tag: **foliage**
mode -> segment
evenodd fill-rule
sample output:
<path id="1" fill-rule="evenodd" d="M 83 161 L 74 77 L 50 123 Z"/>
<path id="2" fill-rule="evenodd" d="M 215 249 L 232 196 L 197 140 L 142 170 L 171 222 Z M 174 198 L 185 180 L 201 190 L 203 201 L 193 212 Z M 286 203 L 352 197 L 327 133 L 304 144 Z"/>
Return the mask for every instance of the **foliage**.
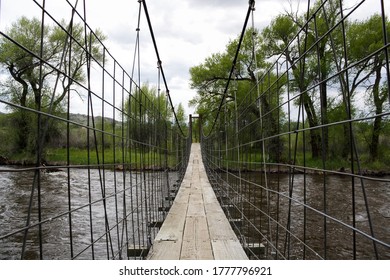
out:
<path id="1" fill-rule="evenodd" d="M 264 142 L 268 161 L 292 161 L 291 149 L 298 148 L 297 158 L 301 158 L 305 153 L 307 162 L 313 164 L 324 161 L 332 161 L 331 166 L 345 165 L 357 151 L 365 164 L 388 160 L 381 151 L 388 145 L 388 137 L 383 133 L 388 125 L 388 117 L 384 117 L 389 110 L 389 78 L 386 73 L 388 46 L 384 46 L 384 26 L 388 33 L 386 38 L 390 38 L 390 21 L 380 15 L 373 15 L 366 19 L 351 21 L 342 17 L 342 1 L 318 1 L 304 14 L 289 12 L 276 16 L 264 30 L 247 30 L 238 59 L 235 75 L 227 90 L 226 103 L 219 107 L 237 46 L 238 39 L 229 42 L 224 52 L 213 54 L 205 59 L 203 63 L 190 69 L 192 88 L 197 90 L 197 96 L 190 102 L 204 118 L 203 126 L 207 133 L 219 109 L 219 121 L 214 132 L 216 140 L 221 142 L 219 148 L 225 144 L 225 139 L 231 142 L 229 147 L 247 147 L 260 153 Z M 281 107 L 282 100 L 287 97 L 293 101 L 288 105 L 300 112 L 298 122 L 285 118 L 286 109 Z M 359 122 L 354 121 L 360 115 L 366 119 Z M 366 103 L 363 108 L 360 99 Z M 256 61 L 254 57 L 254 48 L 256 52 Z"/>
<path id="2" fill-rule="evenodd" d="M 20 17 L 7 32 L 7 37 L 0 37 L 0 64 L 2 72 L 8 75 L 8 79 L 0 86 L 3 98 L 8 99 L 14 106 L 9 108 L 16 113 L 18 134 L 16 136 L 17 149 L 26 149 L 32 151 L 36 149 L 37 138 L 43 138 L 37 135 L 45 131 L 38 131 L 38 114 L 29 112 L 24 108 L 31 108 L 30 112 L 42 111 L 51 114 L 61 113 L 61 105 L 65 98 L 76 85 L 84 81 L 85 75 L 83 68 L 91 57 L 98 62 L 103 59 L 99 46 L 101 40 L 106 37 L 99 31 L 84 33 L 84 26 L 80 24 L 66 25 L 64 21 L 58 26 L 42 25 L 40 20 L 35 18 Z M 51 125 L 49 119 L 40 117 L 41 126 L 47 130 Z M 90 45 L 85 47 L 84 41 L 85 37 L 90 39 Z"/>
<path id="3" fill-rule="evenodd" d="M 186 116 L 184 107 L 183 107 L 182 103 L 179 103 L 176 109 L 176 115 L 178 122 L 178 124 L 175 124 L 174 128 L 178 129 L 177 125 L 179 125 L 184 133 L 185 133 L 188 131 L 188 127 L 187 123 L 188 121 Z"/>
<path id="4" fill-rule="evenodd" d="M 278 77 L 274 74 L 267 75 L 266 78 L 259 81 L 257 76 L 262 76 L 271 65 L 265 61 L 264 52 L 261 46 L 262 37 L 258 30 L 249 29 L 244 36 L 238 56 L 232 81 L 227 89 L 227 83 L 232 69 L 232 62 L 236 54 L 240 38 L 230 41 L 226 47 L 225 53 L 213 54 L 205 60 L 203 64 L 190 68 L 191 80 L 191 87 L 197 90 L 198 95 L 189 103 L 193 105 L 196 104 L 198 113 L 202 118 L 202 129 L 207 133 L 211 126 L 218 110 L 224 110 L 220 114 L 230 119 L 235 117 L 236 123 L 219 129 L 232 130 L 232 132 L 240 126 L 250 123 L 260 118 L 264 118 L 263 126 L 258 129 L 253 127 L 244 134 L 247 135 L 255 135 L 265 137 L 275 134 L 277 127 L 272 124 L 283 115 L 278 107 L 285 82 L 283 78 Z M 281 152 L 282 146 L 278 138 L 273 138 L 270 142 L 270 154 L 272 158 L 276 159 Z M 221 108 L 221 100 L 225 94 L 225 102 Z M 256 52 L 254 48 L 254 45 L 260 47 Z M 259 95 L 258 87 L 263 94 Z"/>
<path id="5" fill-rule="evenodd" d="M 140 142 L 146 142 L 160 147 L 166 137 L 167 128 L 171 126 L 170 120 L 172 117 L 172 112 L 168 107 L 167 99 L 164 93 L 158 92 L 157 88 L 149 86 L 149 84 L 145 83 L 140 88 L 136 88 L 132 94 L 128 98 L 123 106 L 124 118 L 126 121 L 127 134 L 129 139 Z M 154 137 L 159 132 L 160 137 Z"/>
<path id="6" fill-rule="evenodd" d="M 153 162 L 158 155 L 154 152 L 144 153 L 137 151 L 132 151 L 128 150 L 124 151 L 120 148 L 116 148 L 114 153 L 112 149 L 104 149 L 100 151 L 98 156 L 95 149 L 91 150 L 88 154 L 88 149 L 71 148 L 69 149 L 70 164 L 75 165 L 97 165 L 98 163 L 107 165 L 107 169 L 114 168 L 112 164 L 120 165 L 124 163 L 124 162 L 129 164 L 128 168 L 135 169 L 142 169 L 144 166 L 144 162 Z M 68 149 L 64 148 L 50 148 L 48 150 L 46 160 L 52 164 L 65 164 L 67 157 Z M 176 160 L 174 155 L 168 155 L 168 164 L 169 168 L 175 168 Z M 161 166 L 145 166 L 147 168 L 158 168 Z M 161 157 L 164 157 L 162 153 Z"/>
<path id="7" fill-rule="evenodd" d="M 352 81 L 352 88 L 356 89 L 360 86 L 366 89 L 365 99 L 369 109 L 373 112 L 374 118 L 371 131 L 371 138 L 369 142 L 370 155 L 371 161 L 377 161 L 379 154 L 379 146 L 380 136 L 383 130 L 383 118 L 382 113 L 389 110 L 389 106 L 388 102 L 389 98 L 388 87 L 390 81 L 383 79 L 382 73 L 386 68 L 386 59 L 385 50 L 379 51 L 383 46 L 383 24 L 381 15 L 374 15 L 367 20 L 355 21 L 349 25 L 348 35 L 349 53 L 352 62 L 358 63 L 353 69 L 355 75 Z M 387 37 L 390 37 L 390 21 L 386 20 Z"/>

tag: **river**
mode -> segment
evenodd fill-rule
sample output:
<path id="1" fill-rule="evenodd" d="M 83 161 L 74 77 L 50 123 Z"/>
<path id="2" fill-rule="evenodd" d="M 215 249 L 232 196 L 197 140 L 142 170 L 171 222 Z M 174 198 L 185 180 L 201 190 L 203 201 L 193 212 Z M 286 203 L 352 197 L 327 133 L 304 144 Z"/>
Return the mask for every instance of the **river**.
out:
<path id="1" fill-rule="evenodd" d="M 166 173 L 160 172 L 148 172 L 144 174 L 139 172 L 118 172 L 110 170 L 100 171 L 96 169 L 71 169 L 69 173 L 65 169 L 55 172 L 41 172 L 41 196 L 42 259 L 98 259 L 127 258 L 126 239 L 133 244 L 146 244 L 148 236 L 154 238 L 157 229 L 146 226 L 152 221 L 162 219 L 162 213 L 157 211 L 158 207 L 165 206 L 157 198 L 168 194 Z M 21 259 L 24 238 L 26 240 L 24 259 L 39 259 L 39 227 L 35 226 L 29 229 L 26 239 L 24 229 L 20 231 L 26 224 L 34 175 L 34 171 L 21 171 L 17 168 L 8 167 L 2 169 L 7 169 L 11 172 L 0 172 L 0 259 Z M 30 221 L 30 225 L 38 224 L 38 188 L 35 187 Z M 170 185 L 174 184 L 178 174 L 171 172 L 169 176 Z M 157 209 L 149 212 L 145 209 Z M 103 194 L 106 199 L 102 200 Z"/>
<path id="2" fill-rule="evenodd" d="M 90 259 L 127 258 L 125 239 L 134 244 L 146 244 L 149 235 L 152 241 L 157 229 L 146 226 L 149 222 L 161 219 L 161 212 L 145 210 L 162 206 L 159 198 L 168 192 L 166 185 L 166 174 L 162 172 L 150 173 L 102 171 L 95 169 L 71 169 L 69 173 L 65 170 L 49 173 L 41 173 L 41 233 L 43 259 Z M 346 226 L 352 224 L 351 178 L 337 175 L 326 176 L 326 188 L 324 193 L 324 176 L 295 174 L 292 195 L 294 200 L 289 206 L 289 188 L 292 177 L 286 174 L 272 174 L 268 175 L 270 194 L 258 187 L 263 184 L 262 177 L 250 172 L 245 174 L 241 186 L 248 202 L 242 205 L 247 220 L 256 226 L 244 226 L 241 230 L 248 242 L 264 242 L 268 231 L 272 232 L 271 240 L 281 252 L 288 246 L 289 258 L 294 259 L 308 258 L 313 260 L 318 257 L 315 252 L 329 259 L 351 259 L 353 248 L 352 230 Z M 25 239 L 25 259 L 39 259 L 39 227 L 35 226 L 29 229 L 25 238 L 25 231 L 21 230 L 26 224 L 34 174 L 33 170 L 21 172 L 17 167 L 2 167 L 0 174 L 0 259 L 20 259 Z M 364 185 L 375 237 L 380 241 L 390 244 L 390 188 L 389 177 L 383 177 L 381 181 L 364 180 Z M 355 210 L 356 228 L 371 236 L 366 208 L 360 181 L 355 178 Z M 374 259 L 373 242 L 358 233 L 356 238 L 357 258 L 364 259 Z M 30 225 L 38 223 L 38 189 L 35 187 L 32 206 Z M 286 242 L 286 231 L 282 228 L 289 226 L 293 234 L 301 239 L 305 231 L 305 247 L 293 237 Z M 390 259 L 390 248 L 377 244 L 379 259 Z M 175 183 L 177 173 L 169 173 L 170 186 Z M 323 219 L 324 203 L 326 204 L 326 212 L 331 218 Z M 262 214 L 268 212 L 274 221 L 269 223 L 269 218 Z M 304 209 L 301 203 L 306 203 L 310 208 Z M 103 193 L 107 199 L 102 200 Z M 326 203 L 323 197 L 326 192 Z M 288 226 L 288 216 L 291 220 Z"/>
<path id="3" fill-rule="evenodd" d="M 237 196 L 233 202 L 240 209 L 230 208 L 230 216 L 237 220 L 244 213 L 243 227 L 236 227 L 247 243 L 261 243 L 267 246 L 265 258 L 292 259 L 354 259 L 390 259 L 390 177 L 379 177 L 367 179 L 354 178 L 354 192 L 351 177 L 344 175 L 329 175 L 325 177 L 321 174 L 267 174 L 269 192 L 266 191 L 265 176 L 257 172 L 243 172 L 241 181 L 233 174 L 229 180 L 234 187 L 229 191 L 232 198 L 239 187 L 244 195 L 243 199 Z M 375 245 L 378 256 L 376 256 L 373 242 L 369 236 L 373 236 L 379 241 Z M 355 226 L 353 226 L 353 216 L 355 216 Z M 356 231 L 355 240 L 353 236 Z M 371 232 L 370 221 L 372 226 Z"/>

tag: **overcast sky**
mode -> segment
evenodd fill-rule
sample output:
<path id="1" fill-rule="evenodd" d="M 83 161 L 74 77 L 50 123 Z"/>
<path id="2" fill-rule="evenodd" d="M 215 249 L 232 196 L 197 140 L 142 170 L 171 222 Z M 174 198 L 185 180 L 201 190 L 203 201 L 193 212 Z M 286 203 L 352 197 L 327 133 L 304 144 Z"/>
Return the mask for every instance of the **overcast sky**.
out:
<path id="1" fill-rule="evenodd" d="M 174 105 L 180 102 L 184 105 L 187 114 L 193 112 L 194 108 L 188 108 L 188 102 L 196 93 L 189 88 L 189 68 L 203 62 L 205 58 L 214 53 L 223 51 L 230 39 L 234 39 L 240 34 L 248 7 L 248 0 L 146 0 L 164 70 Z M 99 28 L 107 35 L 106 46 L 121 65 L 130 72 L 133 60 L 139 2 L 135 0 L 86 0 L 87 10 L 87 21 L 92 28 Z M 40 16 L 40 10 L 32 0 L 0 0 L 0 27 L 3 31 L 9 24 L 22 15 L 31 16 Z M 142 79 L 153 84 L 157 76 L 156 63 L 156 58 L 145 19 L 142 13 L 143 18 L 141 25 L 141 45 Z M 255 27 L 261 29 L 267 25 L 279 13 L 289 8 L 289 0 L 256 0 Z M 70 19 L 70 11 L 65 0 L 46 0 L 47 9 L 58 18 Z M 368 0 L 357 11 L 354 16 L 359 18 L 380 10 L 380 0 Z M 300 0 L 300 9 L 305 9 L 307 5 L 307 0 Z M 389 0 L 385 0 L 386 10 L 390 13 Z M 348 0 L 351 6 L 360 0 Z M 298 0 L 292 0 L 294 7 L 297 7 Z M 73 3 L 77 0 L 69 0 Z M 42 0 L 37 1 L 42 4 Z"/>

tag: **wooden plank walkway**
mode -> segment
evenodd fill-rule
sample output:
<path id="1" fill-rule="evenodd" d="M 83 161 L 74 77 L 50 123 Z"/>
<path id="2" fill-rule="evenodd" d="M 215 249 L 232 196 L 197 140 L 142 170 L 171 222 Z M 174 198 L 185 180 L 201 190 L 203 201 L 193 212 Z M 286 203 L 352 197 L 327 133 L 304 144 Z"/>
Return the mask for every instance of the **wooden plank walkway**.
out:
<path id="1" fill-rule="evenodd" d="M 206 174 L 201 156 L 200 147 L 200 143 L 192 143 L 191 152 L 187 169 L 183 181 L 171 208 L 160 230 L 155 239 L 146 259 L 155 260 L 206 260 L 210 259 L 223 260 L 232 259 L 230 260 L 248 259 L 243 249 L 231 227 L 221 207 L 209 182 Z"/>

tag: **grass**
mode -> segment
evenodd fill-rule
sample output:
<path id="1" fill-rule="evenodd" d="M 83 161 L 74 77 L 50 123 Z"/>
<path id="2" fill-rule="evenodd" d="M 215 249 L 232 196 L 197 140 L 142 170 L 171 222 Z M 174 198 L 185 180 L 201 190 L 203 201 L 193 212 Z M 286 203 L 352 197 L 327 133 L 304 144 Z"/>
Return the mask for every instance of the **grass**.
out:
<path id="1" fill-rule="evenodd" d="M 89 154 L 87 149 L 83 149 L 71 147 L 69 150 L 65 148 L 48 148 L 45 153 L 44 159 L 50 165 L 67 165 L 68 150 L 69 152 L 70 165 L 79 165 L 83 166 L 100 164 L 111 165 L 125 165 L 129 168 L 136 169 L 154 169 L 165 168 L 165 154 L 157 151 L 150 151 L 142 153 L 138 150 L 126 150 L 124 154 L 121 148 L 117 147 L 116 149 L 110 148 L 103 149 L 99 148 L 97 153 L 95 148 L 89 150 Z M 350 160 L 329 157 L 326 161 L 324 166 L 321 158 L 314 159 L 308 154 L 305 160 L 302 153 L 298 153 L 295 162 L 297 166 L 304 166 L 318 169 L 335 170 L 351 170 L 351 164 Z M 237 160 L 237 154 L 229 155 L 228 158 L 233 158 L 229 162 L 229 169 L 236 170 L 243 168 L 249 170 L 255 170 L 261 168 L 262 157 L 260 152 L 252 151 L 249 153 L 242 152 L 239 163 Z M 360 158 L 360 167 L 363 172 L 382 173 L 390 174 L 390 163 L 385 159 L 370 161 L 367 156 L 362 155 Z M 30 164 L 35 164 L 36 160 L 35 156 L 24 153 L 12 154 L 12 160 L 16 162 Z M 178 162 L 174 153 L 168 155 L 168 168 L 174 169 Z M 357 162 L 354 163 L 355 173 L 357 170 Z M 222 166 L 226 166 L 225 160 L 222 160 Z"/>
<path id="2" fill-rule="evenodd" d="M 88 153 L 88 149 L 69 148 L 69 161 L 71 165 L 87 165 L 108 164 L 106 165 L 130 164 L 130 167 L 135 169 L 148 168 L 163 168 L 165 165 L 165 155 L 157 152 L 148 152 L 142 153 L 138 150 L 124 151 L 120 148 L 114 149 L 97 149 L 91 149 Z M 45 159 L 49 164 L 58 165 L 62 165 L 67 163 L 68 153 L 68 149 L 64 148 L 51 148 L 46 151 Z M 168 155 L 168 166 L 172 167 L 176 165 L 176 158 L 172 155 Z"/>
<path id="3" fill-rule="evenodd" d="M 297 153 L 294 164 L 299 167 L 306 167 L 323 170 L 322 169 L 335 171 L 346 170 L 346 171 L 351 170 L 351 161 L 338 157 L 328 157 L 324 164 L 322 158 L 312 158 L 309 152 L 308 152 L 305 159 L 303 153 Z M 243 152 L 243 153 L 240 157 L 240 161 L 237 163 L 237 156 L 228 155 L 230 169 L 237 170 L 241 168 L 252 170 L 259 169 L 262 165 L 263 160 L 260 152 L 256 153 L 252 152 L 248 153 Z M 368 156 L 369 155 L 361 155 L 359 160 L 360 168 L 363 173 L 368 173 L 379 174 L 383 173 L 390 174 L 390 163 L 388 158 L 383 157 L 379 160 L 371 161 Z M 356 173 L 358 169 L 358 163 L 355 158 L 354 167 Z M 280 162 L 285 163 L 289 162 L 293 164 L 292 159 L 289 161 L 286 158 Z M 222 166 L 226 167 L 226 159 L 221 161 Z M 271 163 L 274 162 L 267 159 L 265 163 Z"/>

